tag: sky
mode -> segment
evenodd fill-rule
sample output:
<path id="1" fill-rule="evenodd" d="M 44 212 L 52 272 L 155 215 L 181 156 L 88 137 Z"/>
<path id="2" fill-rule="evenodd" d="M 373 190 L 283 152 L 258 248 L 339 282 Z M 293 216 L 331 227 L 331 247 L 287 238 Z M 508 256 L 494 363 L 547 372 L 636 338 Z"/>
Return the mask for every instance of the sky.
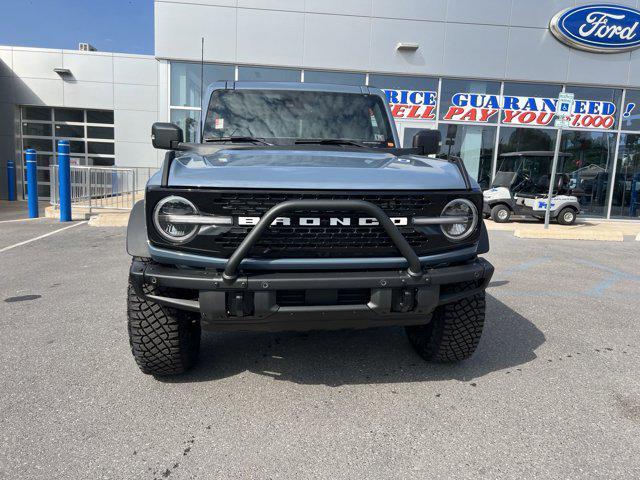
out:
<path id="1" fill-rule="evenodd" d="M 88 42 L 101 51 L 143 54 L 154 54 L 153 15 L 153 0 L 0 0 L 0 45 L 71 49 L 76 51 L 79 42 Z"/>

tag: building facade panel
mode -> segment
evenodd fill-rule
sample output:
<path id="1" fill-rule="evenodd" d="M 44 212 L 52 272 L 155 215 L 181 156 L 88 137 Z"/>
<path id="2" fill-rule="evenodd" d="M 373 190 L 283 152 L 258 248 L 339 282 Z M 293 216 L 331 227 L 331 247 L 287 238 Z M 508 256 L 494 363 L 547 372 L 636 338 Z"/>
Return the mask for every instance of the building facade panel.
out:
<path id="1" fill-rule="evenodd" d="M 372 8 L 372 4 L 371 0 L 305 0 L 304 3 L 306 12 L 317 13 L 323 13 L 335 15 L 371 16 Z"/>
<path id="2" fill-rule="evenodd" d="M 374 18 L 372 22 L 371 31 L 370 71 L 397 72 L 421 74 L 425 72 L 436 75 L 441 73 L 443 69 L 443 59 L 445 24 L 433 22 L 409 20 Z M 410 51 L 399 51 L 396 46 L 401 42 L 417 44 L 421 46 L 416 52 Z"/>
<path id="3" fill-rule="evenodd" d="M 512 0 L 491 0 L 487 1 L 469 0 L 447 0 L 447 22 L 455 22 L 471 24 L 494 25 L 499 25 L 504 26 L 509 24 L 509 20 Z M 490 9 L 488 4 L 490 1 L 491 4 Z"/>
<path id="4" fill-rule="evenodd" d="M 62 83 L 64 99 L 62 105 L 68 107 L 72 107 L 85 108 L 89 107 L 93 108 L 113 110 L 114 106 L 114 89 L 112 83 L 96 82 L 63 82 Z M 48 105 L 56 105 L 50 102 L 44 102 Z"/>
<path id="5" fill-rule="evenodd" d="M 151 126 L 157 119 L 157 112 L 140 111 L 132 110 L 116 110 L 114 114 L 115 136 L 117 140 L 124 142 L 128 142 L 150 144 Z M 127 162 L 123 162 L 122 165 L 125 166 Z"/>
<path id="6" fill-rule="evenodd" d="M 151 85 L 115 84 L 113 86 L 114 106 L 116 110 L 135 110 L 150 111 L 157 114 L 158 109 L 157 86 Z"/>
<path id="7" fill-rule="evenodd" d="M 391 2 L 387 0 L 372 0 L 372 17 L 395 19 L 422 20 L 440 22 L 444 22 L 446 18 L 447 2 L 440 0 L 396 0 Z"/>
<path id="8" fill-rule="evenodd" d="M 507 50 L 509 31 L 508 27 L 502 26 L 477 25 L 457 23 L 446 23 L 443 65 L 443 74 L 463 77 L 467 76 L 476 77 L 503 78 L 506 70 Z"/>
<path id="9" fill-rule="evenodd" d="M 282 65 L 293 65 L 298 66 L 302 64 L 303 55 L 304 13 L 279 11 L 269 11 L 249 9 L 238 9 L 237 30 L 244 33 L 237 38 L 237 62 L 242 63 L 251 63 L 257 58 L 261 58 L 263 64 Z"/>
<path id="10" fill-rule="evenodd" d="M 55 68 L 63 68 L 63 59 L 61 50 L 55 51 L 40 49 L 35 49 L 13 48 L 13 70 L 16 76 L 23 78 L 56 79 L 60 78 L 54 71 Z"/>
<path id="11" fill-rule="evenodd" d="M 549 12 L 557 12 L 575 6 L 575 0 L 512 0 L 510 20 L 509 23 L 512 26 L 541 28 L 546 30 L 550 22 Z"/>
<path id="12" fill-rule="evenodd" d="M 72 73 L 73 77 L 73 81 L 82 82 L 86 81 L 91 82 L 96 82 L 113 83 L 113 54 L 100 52 L 74 52 L 72 53 L 68 52 L 63 52 L 63 68 L 69 69 Z"/>
<path id="13" fill-rule="evenodd" d="M 366 70 L 369 66 L 369 56 L 371 23 L 370 18 L 364 17 L 316 14 L 306 14 L 305 23 L 303 66 L 308 67 Z"/>
<path id="14" fill-rule="evenodd" d="M 565 47 L 556 40 L 548 30 L 544 29 L 515 27 L 511 27 L 509 33 L 509 41 L 508 46 L 505 77 L 509 79 L 517 79 L 527 81 L 541 80 L 545 82 L 566 82 L 568 73 L 570 53 Z"/>
<path id="15" fill-rule="evenodd" d="M 152 57 L 139 55 L 133 56 L 114 54 L 113 59 L 113 73 L 114 83 L 119 84 L 126 84 L 147 85 L 156 86 L 158 83 L 158 63 L 156 59 Z"/>
<path id="16" fill-rule="evenodd" d="M 305 12 L 305 2 L 298 0 L 237 0 L 237 6 L 243 8 L 267 9 L 272 10 L 280 10 L 298 12 Z"/>
<path id="17" fill-rule="evenodd" d="M 157 57 L 179 59 L 200 60 L 202 51 L 201 39 L 205 37 L 204 56 L 208 61 L 236 62 L 236 31 L 237 9 L 233 8 L 198 4 L 157 2 L 155 6 L 155 31 L 163 33 L 155 35 L 155 48 Z"/>

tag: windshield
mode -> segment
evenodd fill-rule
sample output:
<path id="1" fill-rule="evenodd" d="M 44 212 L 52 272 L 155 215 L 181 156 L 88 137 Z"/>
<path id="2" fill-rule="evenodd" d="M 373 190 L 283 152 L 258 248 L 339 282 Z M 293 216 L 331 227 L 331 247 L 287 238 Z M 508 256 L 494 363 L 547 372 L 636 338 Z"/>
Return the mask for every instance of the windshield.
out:
<path id="1" fill-rule="evenodd" d="M 498 171 L 503 172 L 515 172 L 526 175 L 532 178 L 541 175 L 549 175 L 551 172 L 553 157 L 541 156 L 515 156 L 513 157 L 504 157 L 501 162 Z M 558 173 L 564 173 L 564 158 L 560 156 L 557 169 Z"/>
<path id="2" fill-rule="evenodd" d="M 394 146 L 393 134 L 385 108 L 384 100 L 376 95 L 326 92 L 265 90 L 217 90 L 212 94 L 204 125 L 203 140 L 233 137 L 253 137 L 271 141 L 283 139 L 292 143 L 298 140 L 348 140 L 376 146 Z"/>

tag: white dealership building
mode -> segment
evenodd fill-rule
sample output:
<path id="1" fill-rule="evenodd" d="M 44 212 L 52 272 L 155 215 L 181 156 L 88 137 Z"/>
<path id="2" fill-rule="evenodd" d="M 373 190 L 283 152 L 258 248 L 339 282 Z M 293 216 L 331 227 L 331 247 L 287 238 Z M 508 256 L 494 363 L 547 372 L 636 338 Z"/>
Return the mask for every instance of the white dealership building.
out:
<path id="1" fill-rule="evenodd" d="M 373 86 L 386 89 L 402 140 L 410 139 L 418 128 L 439 128 L 443 134 L 443 152 L 463 158 L 470 173 L 485 187 L 490 183 L 502 153 L 531 150 L 553 150 L 556 138 L 552 101 L 562 92 L 575 93 L 576 107 L 561 138 L 561 150 L 573 156 L 564 170 L 583 187 L 582 207 L 588 216 L 640 218 L 640 49 L 634 49 L 640 42 L 638 0 L 617 0 L 615 7 L 575 0 L 155 0 L 155 56 L 145 56 L 106 52 L 0 46 L 0 198 L 7 198 L 6 163 L 13 159 L 18 165 L 17 195 L 25 196 L 21 169 L 27 147 L 37 150 L 41 196 L 49 196 L 49 165 L 55 162 L 56 139 L 70 139 L 73 164 L 158 168 L 163 154 L 150 146 L 150 125 L 155 121 L 173 121 L 182 127 L 188 140 L 199 138 L 201 57 L 205 83 L 220 80 L 343 83 Z"/>

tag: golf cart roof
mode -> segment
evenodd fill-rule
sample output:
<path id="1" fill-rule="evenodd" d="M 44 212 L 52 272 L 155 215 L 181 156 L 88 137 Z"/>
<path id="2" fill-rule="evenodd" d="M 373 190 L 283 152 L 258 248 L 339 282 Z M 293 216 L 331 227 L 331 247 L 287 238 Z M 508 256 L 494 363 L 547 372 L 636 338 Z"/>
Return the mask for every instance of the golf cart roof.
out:
<path id="1" fill-rule="evenodd" d="M 518 156 L 539 157 L 554 157 L 554 151 L 520 151 L 518 152 L 513 152 L 502 154 L 501 153 L 500 157 L 514 157 Z M 571 154 L 565 153 L 559 153 L 559 157 L 571 157 Z"/>

